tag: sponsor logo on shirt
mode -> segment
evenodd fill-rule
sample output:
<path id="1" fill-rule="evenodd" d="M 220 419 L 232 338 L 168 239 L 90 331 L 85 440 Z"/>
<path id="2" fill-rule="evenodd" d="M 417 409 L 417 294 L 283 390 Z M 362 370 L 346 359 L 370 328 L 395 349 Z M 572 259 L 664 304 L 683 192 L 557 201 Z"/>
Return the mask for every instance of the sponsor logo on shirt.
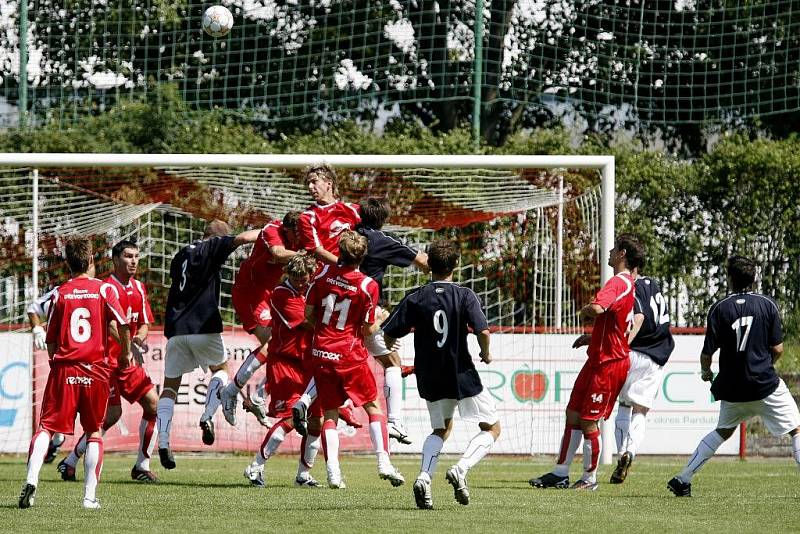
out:
<path id="1" fill-rule="evenodd" d="M 327 277 L 326 282 L 330 284 L 353 292 L 358 291 L 356 287 L 347 283 L 347 282 L 338 278 L 334 279 L 334 278 Z"/>
<path id="2" fill-rule="evenodd" d="M 338 361 L 341 359 L 342 355 L 338 353 L 332 352 L 316 349 L 312 349 L 312 356 L 333 361 Z"/>
<path id="3" fill-rule="evenodd" d="M 91 377 L 79 376 L 70 376 L 66 378 L 66 384 L 68 385 L 91 386 L 93 380 Z"/>
<path id="4" fill-rule="evenodd" d="M 63 295 L 65 300 L 74 300 L 95 299 L 99 299 L 100 295 L 96 293 L 68 293 Z M 74 290 L 77 292 L 78 290 Z"/>

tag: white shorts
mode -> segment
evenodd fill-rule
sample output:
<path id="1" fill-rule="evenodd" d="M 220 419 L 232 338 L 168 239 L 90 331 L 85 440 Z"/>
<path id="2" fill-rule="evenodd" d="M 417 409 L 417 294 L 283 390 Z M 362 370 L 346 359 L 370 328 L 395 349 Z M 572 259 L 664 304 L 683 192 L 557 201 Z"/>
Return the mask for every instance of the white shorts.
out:
<path id="1" fill-rule="evenodd" d="M 190 372 L 199 367 L 208 372 L 209 366 L 215 366 L 222 365 L 227 359 L 224 343 L 220 333 L 177 335 L 169 338 L 166 347 L 166 357 L 164 374 L 165 378 L 178 378 L 185 374 Z"/>
<path id="2" fill-rule="evenodd" d="M 383 330 L 379 328 L 376 332 L 364 338 L 364 344 L 367 349 L 370 356 L 375 357 L 383 356 L 391 353 L 390 349 L 386 347 Z"/>
<path id="3" fill-rule="evenodd" d="M 735 402 L 721 401 L 718 424 L 717 428 L 733 428 L 753 416 L 760 416 L 764 424 L 770 433 L 775 436 L 780 436 L 800 427 L 800 414 L 797 404 L 781 378 L 777 389 L 769 396 L 761 400 L 746 402 Z"/>
<path id="4" fill-rule="evenodd" d="M 647 408 L 651 408 L 662 381 L 663 367 L 655 362 L 648 356 L 632 350 L 630 354 L 630 368 L 625 382 L 618 397 L 620 402 L 629 405 L 636 404 Z"/>
<path id="5" fill-rule="evenodd" d="M 446 428 L 445 421 L 452 418 L 457 405 L 460 417 L 464 420 L 470 422 L 493 424 L 499 420 L 494 401 L 488 391 L 484 388 L 479 394 L 472 397 L 468 397 L 460 400 L 452 399 L 442 399 L 435 401 L 427 401 L 427 405 L 431 422 L 432 429 L 442 429 Z"/>

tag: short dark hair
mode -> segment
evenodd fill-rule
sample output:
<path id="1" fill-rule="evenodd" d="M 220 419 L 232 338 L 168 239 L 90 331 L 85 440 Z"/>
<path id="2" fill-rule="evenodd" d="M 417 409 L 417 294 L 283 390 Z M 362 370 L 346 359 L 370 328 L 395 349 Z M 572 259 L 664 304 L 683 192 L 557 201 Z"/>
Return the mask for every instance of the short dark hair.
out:
<path id="1" fill-rule="evenodd" d="M 389 207 L 387 203 L 384 199 L 376 197 L 368 197 L 361 200 L 359 203 L 361 210 L 361 220 L 364 225 L 370 228 L 377 229 L 381 229 L 388 218 L 389 214 Z"/>
<path id="2" fill-rule="evenodd" d="M 135 249 L 139 249 L 138 245 L 134 242 L 130 240 L 121 240 L 112 247 L 112 258 L 116 258 L 120 257 L 125 249 L 131 248 Z"/>
<path id="3" fill-rule="evenodd" d="M 459 248 L 455 242 L 441 239 L 433 242 L 429 245 L 428 252 L 428 264 L 432 273 L 442 276 L 450 274 L 455 268 L 458 263 L 460 256 Z"/>
<path id="4" fill-rule="evenodd" d="M 751 287 L 755 281 L 756 269 L 756 264 L 752 259 L 738 255 L 732 255 L 727 260 L 726 269 L 731 281 L 733 291 L 739 291 L 747 289 Z"/>
<path id="5" fill-rule="evenodd" d="M 338 241 L 340 256 L 340 260 L 343 264 L 351 266 L 356 266 L 360 265 L 367 253 L 368 247 L 368 240 L 353 230 L 343 231 Z"/>
<path id="6" fill-rule="evenodd" d="M 73 237 L 68 240 L 65 247 L 65 256 L 67 264 L 72 274 L 76 275 L 86 273 L 93 259 L 93 248 L 91 240 L 86 237 Z"/>
<path id="7" fill-rule="evenodd" d="M 625 256 L 627 265 L 630 269 L 638 268 L 639 269 L 643 268 L 645 263 L 645 251 L 643 246 L 637 236 L 627 233 L 618 235 L 615 241 L 615 247 L 619 250 L 625 250 L 626 252 Z"/>
<path id="8" fill-rule="evenodd" d="M 324 179 L 332 184 L 332 192 L 334 197 L 339 198 L 338 184 L 338 180 L 336 172 L 332 166 L 322 162 L 321 164 L 311 165 L 304 169 L 304 183 L 308 184 L 311 175 L 316 174 L 322 176 Z"/>
<path id="9" fill-rule="evenodd" d="M 285 214 L 282 222 L 284 228 L 294 230 L 297 228 L 299 220 L 301 213 L 300 211 L 290 211 Z"/>

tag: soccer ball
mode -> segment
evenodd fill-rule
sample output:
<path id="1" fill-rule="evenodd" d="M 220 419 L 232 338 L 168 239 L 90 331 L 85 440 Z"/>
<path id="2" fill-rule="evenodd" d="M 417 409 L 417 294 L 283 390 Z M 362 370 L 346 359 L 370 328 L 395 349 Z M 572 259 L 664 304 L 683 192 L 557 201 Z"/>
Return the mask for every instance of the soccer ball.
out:
<path id="1" fill-rule="evenodd" d="M 206 33 L 215 38 L 223 37 L 229 32 L 233 25 L 233 17 L 230 11 L 225 7 L 221 5 L 216 5 L 208 8 L 204 13 L 202 20 L 202 27 Z"/>

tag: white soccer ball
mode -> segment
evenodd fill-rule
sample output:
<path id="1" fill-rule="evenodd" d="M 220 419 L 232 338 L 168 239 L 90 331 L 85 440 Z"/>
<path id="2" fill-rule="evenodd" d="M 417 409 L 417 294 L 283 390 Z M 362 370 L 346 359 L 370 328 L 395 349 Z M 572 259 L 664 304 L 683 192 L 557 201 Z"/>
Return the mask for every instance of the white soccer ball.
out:
<path id="1" fill-rule="evenodd" d="M 233 17 L 231 13 L 225 6 L 220 5 L 216 5 L 208 8 L 204 13 L 202 20 L 202 27 L 206 33 L 215 38 L 223 37 L 230 31 L 233 25 Z"/>

